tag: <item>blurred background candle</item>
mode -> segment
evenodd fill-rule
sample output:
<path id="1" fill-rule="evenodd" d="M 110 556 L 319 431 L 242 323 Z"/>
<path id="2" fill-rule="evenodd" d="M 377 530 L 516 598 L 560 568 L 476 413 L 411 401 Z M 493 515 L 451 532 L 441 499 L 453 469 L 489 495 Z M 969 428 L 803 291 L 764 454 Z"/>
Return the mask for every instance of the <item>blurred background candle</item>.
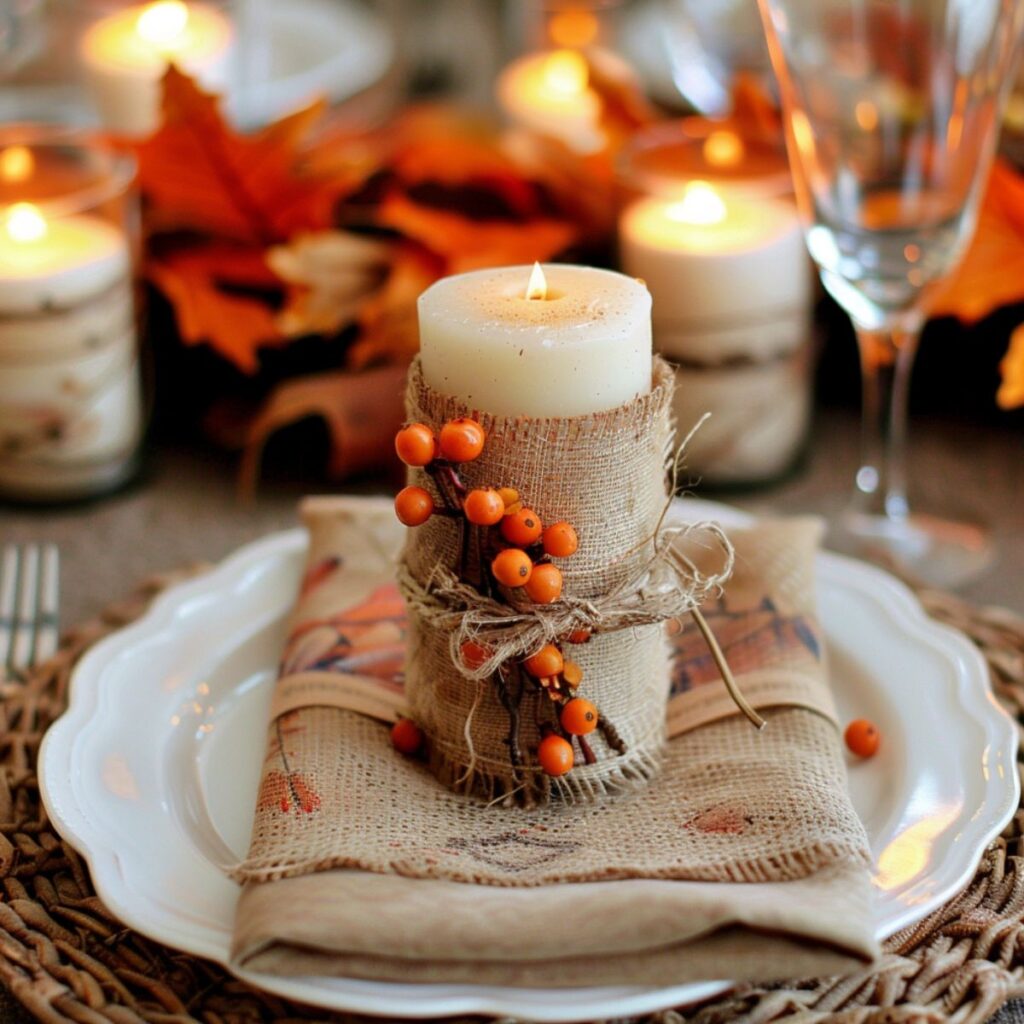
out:
<path id="1" fill-rule="evenodd" d="M 497 83 L 497 96 L 504 113 L 514 124 L 544 136 L 557 138 L 576 151 L 585 153 L 599 150 L 604 143 L 604 136 L 600 128 L 601 102 L 595 91 L 590 88 L 587 62 L 581 53 L 573 49 L 556 49 L 528 54 L 515 60 L 502 71 Z"/>
<path id="2" fill-rule="evenodd" d="M 224 91 L 229 84 L 234 30 L 228 17 L 213 5 L 176 0 L 157 0 L 151 3 L 123 9 L 99 19 L 88 28 L 81 41 L 81 56 L 88 84 L 103 123 L 109 131 L 126 136 L 147 135 L 157 127 L 159 108 L 159 83 L 169 63 L 173 63 L 210 90 Z"/>
<path id="3" fill-rule="evenodd" d="M 749 195 L 704 181 L 689 181 L 678 196 L 644 196 L 627 205 L 619 222 L 622 269 L 646 282 L 652 296 L 655 347 L 677 366 L 676 414 L 679 424 L 693 423 L 707 410 L 713 415 L 693 440 L 687 455 L 687 469 L 715 483 L 747 483 L 776 477 L 794 462 L 806 434 L 811 404 L 810 351 L 811 280 L 796 210 L 788 200 Z"/>
<path id="4" fill-rule="evenodd" d="M 55 500 L 90 495 L 120 484 L 133 470 L 142 421 L 132 274 L 134 211 L 131 162 L 54 130 L 20 126 L 0 133 L 0 493 L 27 500 Z"/>
<path id="5" fill-rule="evenodd" d="M 647 289 L 637 281 L 616 272 L 574 265 L 547 265 L 543 267 L 516 266 L 472 272 L 441 279 L 422 294 L 418 302 L 422 367 L 425 382 L 437 391 L 455 397 L 472 408 L 503 416 L 575 416 L 612 409 L 650 391 L 652 378 L 651 299 Z"/>

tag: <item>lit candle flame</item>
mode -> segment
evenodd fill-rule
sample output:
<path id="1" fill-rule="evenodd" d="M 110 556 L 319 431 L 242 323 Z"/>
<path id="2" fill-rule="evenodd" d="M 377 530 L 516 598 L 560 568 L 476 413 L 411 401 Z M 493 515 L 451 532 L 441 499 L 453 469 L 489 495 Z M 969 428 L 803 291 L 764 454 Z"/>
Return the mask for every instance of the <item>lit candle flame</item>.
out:
<path id="1" fill-rule="evenodd" d="M 559 50 L 550 54 L 544 61 L 543 70 L 544 83 L 549 92 L 561 97 L 570 97 L 582 94 L 586 90 L 589 76 L 586 61 L 579 53 L 571 50 Z"/>
<path id="2" fill-rule="evenodd" d="M 539 262 L 535 262 L 529 280 L 525 295 L 526 300 L 542 300 L 546 299 L 547 293 L 547 284 L 545 276 L 541 266 Z"/>
<path id="3" fill-rule="evenodd" d="M 720 129 L 712 132 L 705 141 L 703 147 L 703 154 L 707 162 L 714 167 L 733 167 L 740 163 L 744 154 L 743 142 L 737 134 L 729 130 Z"/>
<path id="4" fill-rule="evenodd" d="M 184 30 L 189 18 L 188 8 L 182 0 L 159 0 L 150 4 L 139 14 L 136 23 L 136 30 L 139 36 L 147 42 L 160 47 L 172 46 Z"/>
<path id="5" fill-rule="evenodd" d="M 32 175 L 34 168 L 34 159 L 30 150 L 22 145 L 12 145 L 0 151 L 0 178 L 7 182 L 21 182 L 26 180 Z"/>
<path id="6" fill-rule="evenodd" d="M 724 201 L 711 185 L 702 181 L 695 181 L 687 184 L 682 200 L 669 206 L 665 214 L 672 220 L 695 225 L 710 225 L 718 223 L 725 219 L 727 211 Z"/>
<path id="7" fill-rule="evenodd" d="M 45 237 L 47 233 L 47 227 L 45 219 L 36 207 L 32 203 L 23 202 L 12 205 L 5 217 L 5 231 L 13 241 L 20 243 L 30 243 L 38 241 Z"/>

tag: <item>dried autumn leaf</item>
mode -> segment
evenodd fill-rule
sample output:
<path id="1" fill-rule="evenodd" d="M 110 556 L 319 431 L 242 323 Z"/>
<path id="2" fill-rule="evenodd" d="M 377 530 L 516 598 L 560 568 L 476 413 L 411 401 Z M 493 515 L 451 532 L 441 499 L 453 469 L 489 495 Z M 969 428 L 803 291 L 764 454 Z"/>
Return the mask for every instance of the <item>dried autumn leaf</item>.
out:
<path id="1" fill-rule="evenodd" d="M 403 419 L 403 397 L 406 366 L 402 364 L 385 366 L 359 373 L 345 372 L 313 375 L 285 381 L 275 389 L 249 427 L 239 474 L 239 488 L 245 497 L 255 492 L 263 449 L 274 432 L 311 417 L 321 419 L 327 427 L 330 445 L 328 474 L 337 480 L 380 466 L 386 453 L 391 451 L 394 434 Z"/>
<path id="2" fill-rule="evenodd" d="M 339 230 L 299 234 L 287 245 L 272 247 L 267 254 L 267 261 L 272 270 L 289 285 L 287 303 L 277 317 L 278 328 L 287 336 L 310 334 L 333 334 L 355 319 L 363 302 L 380 284 L 387 275 L 392 244 Z"/>
<path id="3" fill-rule="evenodd" d="M 324 109 L 318 102 L 251 135 L 238 134 L 224 119 L 216 97 L 201 90 L 190 78 L 171 65 L 163 80 L 162 125 L 152 136 L 135 145 L 141 189 L 147 201 L 147 216 L 151 230 L 187 229 L 262 246 L 285 240 L 298 230 L 312 230 L 330 226 L 332 205 L 341 187 L 336 180 L 306 177 L 299 172 L 301 149 Z"/>
<path id="4" fill-rule="evenodd" d="M 396 250 L 388 276 L 380 289 L 363 304 L 359 316 L 359 336 L 348 353 L 349 366 L 357 368 L 383 362 L 397 362 L 404 366 L 415 355 L 419 346 L 417 303 L 419 295 L 444 273 L 444 264 L 436 255 L 412 245 L 402 245 Z"/>
<path id="5" fill-rule="evenodd" d="M 415 202 L 406 194 L 395 192 L 386 198 L 378 210 L 378 222 L 397 231 L 445 258 L 448 272 L 453 273 L 506 264 L 548 260 L 568 247 L 579 236 L 576 227 L 568 222 L 549 218 L 536 218 L 524 221 L 471 219 L 461 214 Z"/>
<path id="6" fill-rule="evenodd" d="M 1024 406 L 1024 324 L 1015 329 L 1011 336 L 1009 348 L 1000 365 L 1002 382 L 997 393 L 997 401 L 1000 407 L 1007 410 Z"/>
<path id="7" fill-rule="evenodd" d="M 941 288 L 931 306 L 932 315 L 953 315 L 967 323 L 976 322 L 1000 307 L 1024 300 L 1024 180 L 1006 163 L 998 161 L 993 166 L 981 207 L 976 233 L 960 266 Z"/>
<path id="8" fill-rule="evenodd" d="M 266 264 L 262 251 L 228 242 L 209 241 L 191 246 L 170 248 L 151 254 L 146 267 L 146 275 L 174 306 L 178 330 L 183 342 L 188 345 L 207 344 L 245 373 L 254 373 L 258 366 L 257 351 L 260 347 L 280 345 L 285 341 L 276 324 L 271 306 L 252 293 L 277 291 L 282 285 Z"/>

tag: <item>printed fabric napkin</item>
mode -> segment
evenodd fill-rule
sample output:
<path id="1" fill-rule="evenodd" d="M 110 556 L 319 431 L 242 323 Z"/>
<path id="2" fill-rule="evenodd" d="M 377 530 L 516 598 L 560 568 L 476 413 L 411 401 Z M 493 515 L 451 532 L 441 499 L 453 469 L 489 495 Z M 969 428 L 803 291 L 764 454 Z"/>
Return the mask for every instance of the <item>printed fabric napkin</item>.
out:
<path id="1" fill-rule="evenodd" d="M 703 609 L 745 693 L 769 721 L 760 733 L 734 711 L 696 627 L 678 622 L 669 631 L 673 652 L 673 686 L 666 713 L 668 739 L 659 775 L 645 789 L 602 802 L 523 809 L 489 805 L 448 792 L 418 763 L 395 753 L 386 725 L 403 709 L 404 608 L 393 582 L 393 565 L 403 537 L 389 504 L 348 499 L 308 499 L 301 510 L 311 538 L 307 564 L 281 665 L 249 856 L 234 874 L 244 884 L 235 924 L 233 959 L 239 967 L 271 973 L 538 986 L 601 984 L 664 985 L 717 977 L 761 980 L 838 973 L 858 968 L 877 954 L 871 913 L 870 866 L 866 837 L 847 795 L 844 754 L 827 686 L 823 637 L 815 614 L 813 564 L 822 529 L 815 519 L 777 520 L 729 533 L 737 551 L 736 570 L 719 604 Z"/>

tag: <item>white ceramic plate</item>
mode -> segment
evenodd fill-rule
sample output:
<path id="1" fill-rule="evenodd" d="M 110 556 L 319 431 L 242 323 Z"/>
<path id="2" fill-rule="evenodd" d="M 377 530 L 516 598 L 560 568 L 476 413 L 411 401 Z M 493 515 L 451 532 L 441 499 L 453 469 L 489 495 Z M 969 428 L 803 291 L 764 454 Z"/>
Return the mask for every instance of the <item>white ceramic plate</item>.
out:
<path id="1" fill-rule="evenodd" d="M 266 712 L 287 614 L 303 565 L 305 536 L 298 530 L 274 535 L 245 547 L 210 573 L 165 592 L 141 620 L 96 645 L 82 660 L 73 678 L 69 709 L 45 737 L 40 759 L 42 791 L 48 813 L 56 828 L 87 858 L 100 897 L 126 924 L 165 944 L 227 964 L 237 887 L 222 871 L 246 852 L 263 753 Z M 875 859 L 877 934 L 883 938 L 921 918 L 969 881 L 982 851 L 1018 805 L 1015 728 L 992 696 L 983 659 L 963 636 L 928 619 L 910 590 L 880 570 L 824 553 L 817 563 L 820 607 L 841 717 L 867 716 L 879 724 L 885 743 L 875 759 L 850 765 L 851 796 L 869 834 Z M 408 985 L 344 979 L 282 978 L 242 974 L 248 981 L 277 994 L 334 1009 L 398 1017 L 480 1013 L 554 1021 L 630 1016 L 702 999 L 729 986 L 722 980 L 663 989 L 593 987 L 580 990 L 534 990 L 462 985 Z M 686 500 L 677 506 L 681 515 L 739 524 L 746 518 L 724 507 Z"/>

